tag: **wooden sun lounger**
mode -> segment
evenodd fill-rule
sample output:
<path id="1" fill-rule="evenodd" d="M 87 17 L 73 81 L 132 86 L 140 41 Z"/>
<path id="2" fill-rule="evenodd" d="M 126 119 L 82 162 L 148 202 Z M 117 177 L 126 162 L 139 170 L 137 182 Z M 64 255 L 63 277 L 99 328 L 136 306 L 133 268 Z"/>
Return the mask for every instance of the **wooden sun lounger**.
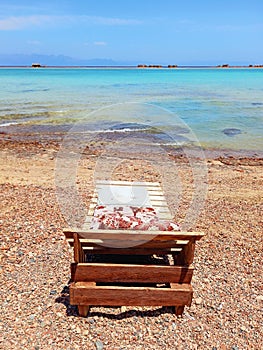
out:
<path id="1" fill-rule="evenodd" d="M 98 182 L 90 207 L 87 219 L 83 229 L 64 229 L 64 233 L 68 242 L 74 249 L 74 262 L 71 266 L 70 304 L 78 306 L 80 316 L 87 316 L 90 305 L 135 306 L 174 306 L 176 315 L 182 315 L 185 305 L 190 306 L 193 293 L 191 282 L 193 271 L 192 264 L 194 257 L 195 242 L 203 237 L 205 233 L 195 232 L 167 231 L 115 230 L 89 229 L 95 207 L 99 201 L 98 194 L 98 189 L 104 186 L 132 186 L 137 189 L 146 188 L 148 192 L 147 204 L 154 208 L 162 219 L 171 220 L 171 216 L 159 183 L 132 183 L 121 181 L 102 182 Z M 166 255 L 170 254 L 173 258 L 174 264 L 162 265 L 152 264 L 144 261 L 140 263 L 140 257 Z M 108 258 L 105 262 L 86 262 L 88 254 Z M 134 263 L 129 262 L 130 257 L 139 259 Z M 113 262 L 109 259 L 113 257 Z M 126 256 L 128 261 L 124 261 Z"/>

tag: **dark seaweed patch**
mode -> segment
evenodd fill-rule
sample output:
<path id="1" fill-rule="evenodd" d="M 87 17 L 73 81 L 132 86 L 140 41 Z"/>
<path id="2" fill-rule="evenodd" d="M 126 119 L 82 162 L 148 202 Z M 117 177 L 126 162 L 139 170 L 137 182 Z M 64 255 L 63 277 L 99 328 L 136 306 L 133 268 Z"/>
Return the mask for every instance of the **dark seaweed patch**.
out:
<path id="1" fill-rule="evenodd" d="M 222 131 L 225 135 L 226 135 L 230 137 L 232 137 L 242 133 L 243 132 L 239 129 L 233 128 L 227 128 Z"/>

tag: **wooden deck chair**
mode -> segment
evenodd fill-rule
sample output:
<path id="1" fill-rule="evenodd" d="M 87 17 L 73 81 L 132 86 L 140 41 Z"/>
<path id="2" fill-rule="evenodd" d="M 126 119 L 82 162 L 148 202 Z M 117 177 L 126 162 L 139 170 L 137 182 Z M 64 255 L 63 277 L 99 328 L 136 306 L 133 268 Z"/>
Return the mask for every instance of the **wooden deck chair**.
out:
<path id="1" fill-rule="evenodd" d="M 90 305 L 99 306 L 107 305 L 114 306 L 174 306 L 176 315 L 182 315 L 185 305 L 190 306 L 193 293 L 191 282 L 193 271 L 192 263 L 194 258 L 195 242 L 203 237 L 205 233 L 173 231 L 130 229 L 111 229 L 91 228 L 94 218 L 94 211 L 102 205 L 113 205 L 118 206 L 126 199 L 118 197 L 129 197 L 127 201 L 129 206 L 151 207 L 155 210 L 161 220 L 172 220 L 161 186 L 156 182 L 148 182 L 100 181 L 96 186 L 85 225 L 81 230 L 71 228 L 63 230 L 68 242 L 74 249 L 74 262 L 71 266 L 70 304 L 78 306 L 80 316 L 87 316 Z M 166 255 L 174 258 L 163 264 L 157 264 L 147 259 L 153 255 L 157 258 Z M 90 261 L 89 256 L 102 257 L 101 259 Z M 106 194 L 109 189 L 111 194 Z"/>

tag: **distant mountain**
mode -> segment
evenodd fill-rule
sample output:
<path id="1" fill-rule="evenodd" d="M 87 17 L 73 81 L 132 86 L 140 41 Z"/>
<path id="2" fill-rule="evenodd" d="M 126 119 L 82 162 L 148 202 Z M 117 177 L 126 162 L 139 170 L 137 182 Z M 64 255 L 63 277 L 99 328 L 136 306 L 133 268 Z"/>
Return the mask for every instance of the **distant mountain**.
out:
<path id="1" fill-rule="evenodd" d="M 28 55 L 24 54 L 0 54 L 0 66 L 31 66 L 32 63 L 40 63 L 41 65 L 54 66 L 109 66 L 124 65 L 124 62 L 118 62 L 111 59 L 93 58 L 95 59 L 78 59 L 63 55 L 52 55 L 32 54 Z"/>
<path id="2" fill-rule="evenodd" d="M 171 60 L 167 62 L 156 62 L 152 61 L 142 60 L 142 62 L 132 61 L 116 61 L 111 59 L 105 58 L 83 59 L 74 58 L 69 56 L 61 55 L 52 55 L 36 54 L 0 54 L 0 66 L 30 66 L 34 63 L 40 63 L 41 65 L 52 66 L 137 66 L 138 63 L 143 64 L 149 65 L 160 64 L 164 66 L 171 64 L 176 64 L 179 66 L 215 66 L 224 63 L 228 63 L 230 66 L 241 65 L 256 64 L 252 62 L 247 63 L 228 60 L 225 61 L 219 60 L 213 63 L 213 60 L 204 60 L 188 61 L 186 60 L 183 62 L 179 60 Z"/>

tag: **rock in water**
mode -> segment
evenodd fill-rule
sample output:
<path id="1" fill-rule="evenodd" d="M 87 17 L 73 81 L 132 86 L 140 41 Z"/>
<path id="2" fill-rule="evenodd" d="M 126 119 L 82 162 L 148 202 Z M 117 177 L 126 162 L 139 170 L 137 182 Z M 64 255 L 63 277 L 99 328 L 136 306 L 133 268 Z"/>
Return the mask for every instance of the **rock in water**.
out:
<path id="1" fill-rule="evenodd" d="M 239 129 L 233 128 L 227 128 L 222 131 L 225 135 L 226 135 L 231 137 L 242 133 L 243 132 Z"/>

